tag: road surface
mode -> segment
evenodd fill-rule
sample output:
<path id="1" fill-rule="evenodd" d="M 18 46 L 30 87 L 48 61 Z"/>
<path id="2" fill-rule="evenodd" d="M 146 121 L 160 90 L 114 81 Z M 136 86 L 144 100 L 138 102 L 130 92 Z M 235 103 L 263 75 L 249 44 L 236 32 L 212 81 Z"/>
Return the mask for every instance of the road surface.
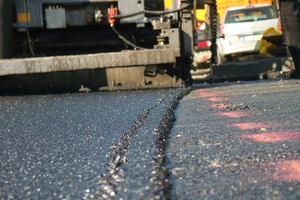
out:
<path id="1" fill-rule="evenodd" d="M 222 199 L 300 199 L 300 165 L 299 150 L 300 138 L 299 113 L 300 85 L 298 80 L 275 79 L 259 81 L 200 84 L 192 88 L 184 88 L 165 90 L 79 93 L 71 94 L 12 96 L 0 96 L 0 155 L 1 163 L 0 171 L 1 199 Z"/>

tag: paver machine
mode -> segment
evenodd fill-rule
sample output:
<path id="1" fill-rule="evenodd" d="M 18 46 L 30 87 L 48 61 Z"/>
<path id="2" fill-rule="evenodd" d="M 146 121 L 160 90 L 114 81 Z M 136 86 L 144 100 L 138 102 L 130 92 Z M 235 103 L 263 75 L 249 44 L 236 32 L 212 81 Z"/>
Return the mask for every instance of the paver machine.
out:
<path id="1" fill-rule="evenodd" d="M 215 0 L 15 0 L 11 1 L 0 0 L 1 17 L 0 22 L 0 59 L 5 60 L 13 58 L 26 60 L 30 57 L 36 58 L 26 63 L 28 73 L 35 73 L 35 62 L 40 62 L 44 58 L 50 56 L 63 60 L 72 55 L 80 55 L 80 59 L 74 59 L 73 64 L 81 59 L 89 58 L 90 54 L 101 55 L 88 62 L 93 64 L 98 73 L 97 78 L 100 82 L 93 84 L 98 87 L 153 87 L 178 86 L 191 82 L 190 71 L 194 57 L 194 48 L 197 41 L 195 14 L 196 9 L 204 8 L 205 3 L 211 10 L 208 15 L 209 35 L 212 41 L 211 50 L 215 53 L 215 45 L 217 24 L 216 5 Z"/>

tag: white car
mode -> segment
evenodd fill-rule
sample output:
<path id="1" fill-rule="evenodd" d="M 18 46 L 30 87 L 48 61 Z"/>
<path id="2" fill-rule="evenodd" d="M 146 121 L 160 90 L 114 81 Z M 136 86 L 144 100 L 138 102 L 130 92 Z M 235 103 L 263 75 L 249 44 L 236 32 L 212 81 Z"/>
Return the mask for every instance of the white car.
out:
<path id="1" fill-rule="evenodd" d="M 252 5 L 232 7 L 228 8 L 224 15 L 224 19 L 221 23 L 220 32 L 222 38 L 217 39 L 218 54 L 218 60 L 219 64 L 223 64 L 225 60 L 224 58 L 228 55 L 250 52 L 254 52 L 257 41 L 261 39 L 262 35 L 267 29 L 272 27 L 276 30 L 278 30 L 278 21 L 279 19 L 278 12 L 274 6 L 269 4 L 250 4 Z"/>

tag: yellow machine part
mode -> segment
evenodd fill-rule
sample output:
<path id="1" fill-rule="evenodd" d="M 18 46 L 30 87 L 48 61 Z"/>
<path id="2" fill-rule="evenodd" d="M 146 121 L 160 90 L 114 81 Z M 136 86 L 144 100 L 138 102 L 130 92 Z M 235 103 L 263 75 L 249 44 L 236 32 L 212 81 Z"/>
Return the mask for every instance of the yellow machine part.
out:
<path id="1" fill-rule="evenodd" d="M 204 9 L 197 9 L 196 12 L 196 17 L 198 21 L 205 21 L 205 15 L 207 7 L 207 6 L 206 4 Z"/>
<path id="2" fill-rule="evenodd" d="M 239 6 L 253 4 L 258 4 L 267 3 L 272 4 L 273 0 L 218 0 L 216 1 L 219 17 L 221 21 L 223 20 L 223 16 L 225 12 L 228 7 Z M 205 14 L 207 7 L 205 4 L 205 8 L 196 10 L 196 17 L 198 21 L 205 21 Z M 168 0 L 164 0 L 166 1 Z"/>
<path id="3" fill-rule="evenodd" d="M 173 7 L 173 1 L 171 0 L 164 0 L 164 5 L 165 9 L 172 9 Z"/>
<path id="4" fill-rule="evenodd" d="M 28 12 L 26 17 L 26 13 L 18 13 L 17 16 L 17 22 L 30 22 L 31 21 L 31 17 L 30 12 L 29 14 Z"/>
<path id="5" fill-rule="evenodd" d="M 272 26 L 272 28 L 267 29 L 263 34 L 262 38 L 256 43 L 255 50 L 257 50 L 261 53 L 263 54 L 267 54 L 268 48 L 275 47 L 277 46 L 263 39 L 263 37 L 273 36 L 282 35 L 282 32 L 275 30 Z"/>

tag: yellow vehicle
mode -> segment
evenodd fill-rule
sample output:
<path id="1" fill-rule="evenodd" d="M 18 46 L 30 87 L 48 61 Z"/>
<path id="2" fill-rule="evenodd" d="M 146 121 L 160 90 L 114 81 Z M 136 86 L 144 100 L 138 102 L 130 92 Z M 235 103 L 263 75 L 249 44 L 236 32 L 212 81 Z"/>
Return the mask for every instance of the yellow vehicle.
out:
<path id="1" fill-rule="evenodd" d="M 265 3 L 272 4 L 273 2 L 273 0 L 216 0 L 217 11 L 220 19 L 220 21 L 222 21 L 224 13 L 228 7 L 239 6 L 251 4 L 261 4 Z M 198 21 L 200 21 L 204 22 L 205 20 L 205 14 L 207 10 L 207 6 L 206 4 L 204 9 L 197 9 L 196 12 L 196 17 Z"/>

